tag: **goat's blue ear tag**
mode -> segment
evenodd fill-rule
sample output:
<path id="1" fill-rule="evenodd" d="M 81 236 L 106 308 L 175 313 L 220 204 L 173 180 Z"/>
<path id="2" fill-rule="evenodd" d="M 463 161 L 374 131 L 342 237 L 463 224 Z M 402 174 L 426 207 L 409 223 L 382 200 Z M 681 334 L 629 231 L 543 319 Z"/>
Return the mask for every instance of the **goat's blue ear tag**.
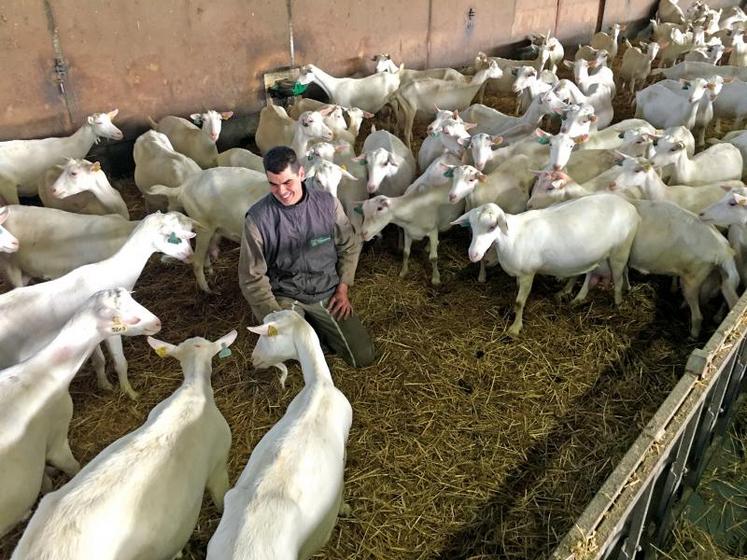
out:
<path id="1" fill-rule="evenodd" d="M 547 145 L 550 144 L 550 139 L 544 136 L 538 138 L 537 142 L 543 145 Z"/>
<path id="2" fill-rule="evenodd" d="M 362 206 L 360 205 L 354 207 L 354 212 L 359 213 L 357 214 L 363 215 Z"/>
<path id="3" fill-rule="evenodd" d="M 455 168 L 451 167 L 444 173 L 444 177 L 452 178 L 454 175 L 454 169 Z"/>
<path id="4" fill-rule="evenodd" d="M 181 243 L 181 239 L 174 233 L 176 232 L 171 232 L 167 240 L 169 244 L 179 244 Z"/>
<path id="5" fill-rule="evenodd" d="M 232 355 L 232 351 L 227 346 L 222 348 L 218 354 L 219 358 L 224 359 L 229 357 Z"/>

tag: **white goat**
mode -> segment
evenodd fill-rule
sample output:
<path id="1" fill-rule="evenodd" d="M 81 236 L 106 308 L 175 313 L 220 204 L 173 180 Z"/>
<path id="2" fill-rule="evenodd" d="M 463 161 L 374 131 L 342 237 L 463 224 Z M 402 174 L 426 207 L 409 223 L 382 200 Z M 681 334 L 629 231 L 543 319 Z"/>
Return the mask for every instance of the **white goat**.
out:
<path id="1" fill-rule="evenodd" d="M 705 142 L 705 131 L 712 121 L 714 114 L 714 104 L 723 88 L 724 81 L 722 77 L 718 76 L 714 76 L 706 81 L 704 94 L 700 98 L 694 123 L 691 128 L 696 139 L 696 146 L 699 147 L 703 146 Z M 693 86 L 693 82 L 670 80 L 668 79 L 657 82 L 657 85 L 665 87 L 676 94 L 683 95 Z"/>
<path id="2" fill-rule="evenodd" d="M 186 180 L 189 175 L 200 172 L 202 168 L 190 158 L 174 150 L 167 136 L 154 130 L 150 130 L 139 136 L 135 142 L 133 153 L 135 164 L 134 179 L 136 185 L 144 196 L 147 210 L 165 210 L 167 206 L 167 200 L 163 197 L 153 197 L 145 194 L 145 190 L 155 184 L 159 184 L 171 187 L 176 187 Z"/>
<path id="3" fill-rule="evenodd" d="M 726 190 L 734 186 L 743 186 L 741 182 L 728 185 L 717 183 L 706 184 L 695 187 L 684 185 L 665 185 L 649 162 L 642 158 L 625 158 L 622 165 L 622 170 L 616 179 L 609 186 L 610 190 L 626 190 L 637 187 L 642 191 L 645 197 L 651 200 L 672 202 L 679 207 L 694 213 L 698 213 L 721 198 Z"/>
<path id="4" fill-rule="evenodd" d="M 728 228 L 728 238 L 731 246 L 735 252 L 735 259 L 742 282 L 747 286 L 747 198 L 745 189 L 735 189 L 725 194 L 723 198 L 703 210 L 698 216 L 701 220 L 719 227 Z"/>
<path id="5" fill-rule="evenodd" d="M 214 342 L 198 337 L 189 339 L 176 346 L 149 337 L 148 342 L 161 357 L 172 356 L 181 363 L 185 381 L 172 395 L 152 409 L 143 425 L 109 445 L 61 489 L 45 496 L 31 520 L 12 557 L 17 560 L 28 558 L 55 558 L 61 560 L 85 560 L 137 558 L 178 558 L 196 526 L 206 487 L 218 511 L 222 511 L 224 495 L 229 486 L 227 461 L 231 440 L 230 428 L 215 403 L 211 385 L 212 357 L 230 346 L 237 336 L 235 329 Z"/>
<path id="6" fill-rule="evenodd" d="M 457 81 L 465 81 L 469 78 L 452 68 L 430 68 L 423 70 L 406 69 L 396 65 L 388 54 L 381 54 L 373 56 L 371 60 L 375 63 L 375 73 L 383 72 L 398 73 L 400 77 L 400 86 L 411 81 L 427 78 L 432 78 Z"/>
<path id="7" fill-rule="evenodd" d="M 666 202 L 642 200 L 634 203 L 642 219 L 630 255 L 629 266 L 647 274 L 660 274 L 679 277 L 684 297 L 691 310 L 691 338 L 697 338 L 700 333 L 702 318 L 699 302 L 699 295 L 704 282 L 715 268 L 721 274 L 721 291 L 729 306 L 733 306 L 738 298 L 736 292 L 739 282 L 739 276 L 735 265 L 734 254 L 727 241 L 716 229 L 701 222 L 696 215 L 675 205 Z"/>
<path id="8" fill-rule="evenodd" d="M 31 278 L 48 280 L 59 277 L 81 266 L 109 258 L 122 246 L 139 222 L 125 220 L 117 215 L 98 216 L 77 214 L 54 209 L 32 206 L 11 205 L 6 207 L 2 215 L 7 227 L 18 237 L 20 246 L 15 253 L 0 253 L 0 268 L 12 287 L 25 286 Z"/>
<path id="9" fill-rule="evenodd" d="M 319 139 L 331 141 L 333 137 L 333 133 L 323 121 L 326 114 L 334 110 L 334 105 L 318 111 L 305 112 L 300 115 L 298 120 L 294 120 L 287 116 L 284 109 L 275 105 L 270 102 L 261 112 L 257 131 L 255 137 L 256 144 L 263 155 L 273 147 L 283 145 L 291 147 L 296 151 L 298 157 L 302 157 L 306 152 L 309 144 L 313 139 Z"/>
<path id="10" fill-rule="evenodd" d="M 493 135 L 501 135 L 507 140 L 514 140 L 533 132 L 544 116 L 562 112 L 567 107 L 551 90 L 534 98 L 526 112 L 520 117 L 505 114 L 493 108 L 480 104 L 473 104 L 460 114 L 465 121 L 477 124 L 470 134 L 474 134 L 482 132 Z"/>
<path id="11" fill-rule="evenodd" d="M 40 198 L 45 207 L 83 214 L 93 214 L 98 215 L 117 214 L 129 220 L 129 211 L 120 193 L 112 187 L 97 161 L 93 163 L 84 159 L 79 160 L 70 159 L 66 164 L 52 167 L 43 175 L 38 188 Z"/>
<path id="12" fill-rule="evenodd" d="M 533 66 L 519 66 L 511 69 L 511 73 L 514 78 L 512 87 L 512 91 L 518 95 L 518 101 L 516 110 L 516 114 L 524 113 L 528 108 L 534 98 L 541 94 L 551 90 L 553 85 L 558 81 L 557 76 L 546 71 L 539 73 Z"/>
<path id="13" fill-rule="evenodd" d="M 234 116 L 232 111 L 220 113 L 211 109 L 204 113 L 196 113 L 189 116 L 196 124 L 201 124 L 201 128 L 184 118 L 173 116 L 165 116 L 157 123 L 149 118 L 149 122 L 153 128 L 167 136 L 175 150 L 191 158 L 203 169 L 217 166 L 218 151 L 216 145 L 222 126 L 222 121 Z"/>
<path id="14" fill-rule="evenodd" d="M 655 69 L 651 71 L 650 75 L 662 75 L 669 79 L 686 79 L 707 78 L 716 75 L 726 78 L 731 77 L 747 81 L 747 68 L 735 66 L 715 66 L 709 63 L 689 61 L 677 64 L 669 68 L 665 68 Z"/>
<path id="15" fill-rule="evenodd" d="M 646 44 L 642 43 L 640 47 L 645 47 L 645 53 L 638 47 L 633 47 L 627 39 L 625 41 L 627 48 L 623 56 L 621 65 L 618 73 L 622 85 L 628 84 L 630 95 L 634 95 L 636 82 L 645 83 L 651 71 L 651 66 L 659 51 L 660 47 L 659 43 L 653 41 Z"/>
<path id="16" fill-rule="evenodd" d="M 728 143 L 717 144 L 697 154 L 691 160 L 687 155 L 684 142 L 666 136 L 658 140 L 652 161 L 658 168 L 671 164 L 672 168 L 670 182 L 679 184 L 694 185 L 700 185 L 714 182 L 741 179 L 743 167 L 742 156 L 738 148 Z"/>
<path id="17" fill-rule="evenodd" d="M 230 166 L 206 170 L 190 177 L 180 187 L 172 188 L 156 185 L 149 189 L 149 193 L 167 196 L 170 209 L 182 208 L 185 213 L 198 223 L 194 257 L 191 262 L 199 288 L 208 293 L 212 293 L 205 277 L 205 269 L 212 272 L 211 257 L 215 259 L 218 255 L 218 244 L 221 238 L 225 237 L 237 243 L 241 241 L 245 215 L 250 206 L 270 191 L 265 173 Z"/>
<path id="18" fill-rule="evenodd" d="M 371 133 L 366 139 L 363 145 L 361 154 L 354 160 L 366 166 L 368 178 L 367 187 L 369 195 L 378 192 L 391 197 L 402 195 L 415 178 L 417 168 L 415 160 L 410 151 L 397 137 L 385 130 L 379 130 Z"/>
<path id="19" fill-rule="evenodd" d="M 448 151 L 456 155 L 461 157 L 464 151 L 464 147 L 462 144 L 470 139 L 470 133 L 467 131 L 477 126 L 473 123 L 465 123 L 457 115 L 457 119 L 448 119 L 442 122 L 437 129 L 432 129 L 422 143 L 418 155 L 418 166 L 421 171 L 430 166 L 433 161 L 441 155 L 444 151 Z"/>
<path id="20" fill-rule="evenodd" d="M 561 80 L 554 86 L 553 91 L 561 100 L 571 103 L 591 105 L 594 109 L 594 113 L 598 119 L 596 125 L 599 131 L 610 125 L 614 116 L 614 109 L 612 105 L 612 90 L 607 86 L 601 83 L 592 86 L 589 90 L 589 95 L 584 95 L 576 85 L 568 80 Z"/>
<path id="21" fill-rule="evenodd" d="M 313 184 L 337 197 L 339 185 L 343 177 L 355 181 L 358 179 L 344 168 L 326 159 L 316 158 L 306 169 L 307 184 L 310 178 Z"/>
<path id="22" fill-rule="evenodd" d="M 747 114 L 747 82 L 739 80 L 727 79 L 724 84 L 719 95 L 713 103 L 714 116 L 716 117 L 716 132 L 718 135 L 721 131 L 721 120 L 725 118 L 730 119 L 734 119 L 733 128 L 740 129 Z"/>
<path id="23" fill-rule="evenodd" d="M 638 130 L 642 133 L 656 134 L 656 129 L 643 119 L 626 119 L 610 126 L 601 131 L 595 132 L 591 132 L 587 141 L 577 145 L 576 149 L 580 151 L 591 149 L 617 149 L 625 143 L 625 132 L 633 130 Z M 561 129 L 562 133 L 567 131 Z"/>
<path id="24" fill-rule="evenodd" d="M 302 67 L 297 83 L 307 85 L 313 82 L 317 83 L 327 94 L 331 103 L 348 107 L 357 107 L 370 113 L 376 113 L 386 104 L 390 95 L 400 87 L 400 74 L 386 72 L 378 73 L 362 78 L 340 78 L 334 77 L 324 72 L 316 66 L 310 64 Z"/>
<path id="25" fill-rule="evenodd" d="M 710 63 L 715 65 L 719 62 L 725 51 L 725 47 L 721 43 L 701 47 L 694 49 L 687 53 L 684 58 L 685 61 L 697 61 Z"/>
<path id="26" fill-rule="evenodd" d="M 286 310 L 269 314 L 262 325 L 248 329 L 260 336 L 252 355 L 253 366 L 260 368 L 281 365 L 284 360 L 294 359 L 300 361 L 305 386 L 291 402 L 285 414 L 256 445 L 235 487 L 226 494 L 224 515 L 208 545 L 207 558 L 213 560 L 282 558 L 307 560 L 326 544 L 334 527 L 338 513 L 343 507 L 344 473 L 347 440 L 352 421 L 352 407 L 342 392 L 335 387 L 317 335 L 308 323 L 294 311 Z"/>
<path id="27" fill-rule="evenodd" d="M 747 178 L 747 131 L 743 130 L 737 130 L 725 135 L 722 140 L 718 140 L 717 143 L 726 142 L 730 143 L 738 149 L 742 156 L 742 179 Z"/>
<path id="28" fill-rule="evenodd" d="M 640 220 L 634 207 L 622 198 L 612 195 L 602 194 L 571 201 L 541 210 L 535 210 L 516 215 L 506 214 L 496 204 L 487 204 L 471 210 L 452 223 L 456 225 L 471 225 L 473 238 L 468 252 L 471 262 L 479 261 L 491 246 L 495 246 L 501 267 L 511 276 L 517 277 L 519 286 L 515 309 L 516 317 L 508 332 L 516 337 L 523 327 L 523 311 L 536 273 L 563 277 L 571 277 L 586 273 L 586 281 L 574 300 L 574 303 L 581 303 L 587 295 L 591 272 L 600 262 L 608 261 L 613 275 L 615 286 L 615 304 L 621 305 L 624 271 Z"/>
<path id="29" fill-rule="evenodd" d="M 193 237 L 191 220 L 177 213 L 147 215 L 134 230 L 124 245 L 111 257 L 103 261 L 82 266 L 57 279 L 39 284 L 17 288 L 0 296 L 0 367 L 8 367 L 29 358 L 52 339 L 82 303 L 92 294 L 100 290 L 119 286 L 132 290 L 150 256 L 155 252 L 162 252 L 183 261 L 191 260 L 192 250 L 189 240 Z M 127 377 L 127 366 L 120 337 L 111 337 L 105 341 L 114 359 L 114 367 L 117 372 L 121 389 L 133 399 L 138 395 L 132 388 Z M 94 353 L 92 360 L 101 388 L 111 389 L 111 385 L 106 379 L 103 353 L 99 350 Z"/>
<path id="30" fill-rule="evenodd" d="M 636 118 L 643 118 L 657 128 L 665 128 L 682 125 L 692 130 L 695 126 L 699 105 L 702 97 L 708 94 L 706 86 L 708 82 L 700 77 L 687 83 L 687 91 L 681 86 L 684 91 L 677 93 L 661 84 L 654 84 L 636 93 Z"/>
<path id="31" fill-rule="evenodd" d="M 82 364 L 101 341 L 107 337 L 126 335 L 154 334 L 160 330 L 161 324 L 158 318 L 134 301 L 127 290 L 118 288 L 98 292 L 85 299 L 55 336 L 24 361 L 0 371 L 0 470 L 3 474 L 0 486 L 0 537 L 6 533 L 27 514 L 37 498 L 44 478 L 46 462 L 72 476 L 81 468 L 69 448 L 68 432 L 73 410 L 73 403 L 68 390 L 70 382 Z M 57 553 L 48 557 L 61 558 Z"/>
<path id="32" fill-rule="evenodd" d="M 733 45 L 727 62 L 729 66 L 741 68 L 747 67 L 747 44 L 744 40 L 744 29 L 738 29 L 733 31 Z"/>
<path id="33" fill-rule="evenodd" d="M 543 70 L 550 57 L 550 49 L 545 45 L 537 45 L 537 52 L 536 57 L 532 60 L 524 60 L 508 59 L 497 57 L 489 57 L 483 52 L 479 52 L 476 56 L 474 63 L 474 67 L 477 72 L 488 67 L 494 63 L 501 69 L 502 73 L 498 76 L 491 76 L 479 89 L 478 98 L 481 104 L 483 102 L 485 93 L 495 95 L 499 95 L 511 92 L 513 81 L 512 69 L 521 66 L 531 66 L 539 72 Z"/>
<path id="34" fill-rule="evenodd" d="M 617 55 L 619 43 L 618 43 L 620 32 L 623 27 L 619 24 L 615 23 L 610 28 L 608 33 L 600 31 L 594 34 L 591 41 L 591 47 L 597 50 L 605 50 L 609 55 L 610 59 L 614 59 Z"/>
<path id="35" fill-rule="evenodd" d="M 678 0 L 659 0 L 657 11 L 657 18 L 662 22 L 670 22 L 676 24 L 681 24 L 685 22 L 684 13 L 678 4 Z"/>
<path id="36" fill-rule="evenodd" d="M 227 167 L 242 167 L 264 173 L 265 171 L 262 157 L 257 155 L 246 149 L 235 147 L 227 150 L 218 154 L 218 166 Z"/>
<path id="37" fill-rule="evenodd" d="M 5 223 L 10 216 L 10 207 L 5 206 L 0 208 L 0 263 L 3 262 L 1 257 L 18 252 L 19 246 L 19 240 L 7 228 L 7 223 L 5 228 L 1 225 Z"/>
<path id="38" fill-rule="evenodd" d="M 592 86 L 598 84 L 602 84 L 606 86 L 610 89 L 611 97 L 614 98 L 616 91 L 613 73 L 611 69 L 604 65 L 595 61 L 590 62 L 584 59 L 578 59 L 572 62 L 570 61 L 564 61 L 565 66 L 573 70 L 574 80 L 584 95 L 590 95 Z M 589 69 L 597 68 L 596 73 L 590 74 Z"/>
<path id="39" fill-rule="evenodd" d="M 411 146 L 413 124 L 417 112 L 420 111 L 430 115 L 434 114 L 434 104 L 442 109 L 457 110 L 462 110 L 468 107 L 481 85 L 488 79 L 502 76 L 503 72 L 496 63 L 490 62 L 487 67 L 478 71 L 469 82 L 464 83 L 430 78 L 407 83 L 401 86 L 389 99 L 400 119 L 402 125 L 407 146 Z"/>
<path id="40" fill-rule="evenodd" d="M 368 241 L 390 223 L 400 226 L 404 232 L 403 264 L 399 277 L 403 277 L 408 273 L 410 252 L 412 241 L 429 237 L 429 257 L 432 267 L 432 285 L 440 285 L 440 275 L 437 264 L 438 232 L 449 229 L 451 220 L 460 214 L 463 204 L 451 205 L 447 197 L 452 184 L 447 182 L 425 189 L 417 189 L 401 196 L 392 198 L 380 195 L 363 202 L 359 210 L 363 216 L 361 234 L 364 241 Z"/>
<path id="41" fill-rule="evenodd" d="M 37 195 L 38 180 L 52 166 L 65 163 L 68 158 L 83 158 L 100 138 L 119 140 L 123 139 L 123 134 L 111 121 L 118 113 L 118 109 L 107 113 L 96 113 L 87 117 L 84 123 L 75 133 L 68 137 L 25 140 L 15 140 L 0 142 L 0 192 L 7 198 L 6 203 L 18 203 L 18 195 L 27 196 Z"/>

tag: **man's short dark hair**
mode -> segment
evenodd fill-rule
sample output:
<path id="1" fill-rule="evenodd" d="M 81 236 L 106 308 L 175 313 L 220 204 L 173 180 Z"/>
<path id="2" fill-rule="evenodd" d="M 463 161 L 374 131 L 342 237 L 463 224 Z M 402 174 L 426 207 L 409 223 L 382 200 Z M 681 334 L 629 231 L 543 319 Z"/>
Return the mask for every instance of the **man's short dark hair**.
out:
<path id="1" fill-rule="evenodd" d="M 293 173 L 298 173 L 300 167 L 300 163 L 294 150 L 287 146 L 276 146 L 271 149 L 264 155 L 263 160 L 264 167 L 266 172 L 270 172 L 274 174 L 278 174 L 282 172 L 289 166 Z"/>

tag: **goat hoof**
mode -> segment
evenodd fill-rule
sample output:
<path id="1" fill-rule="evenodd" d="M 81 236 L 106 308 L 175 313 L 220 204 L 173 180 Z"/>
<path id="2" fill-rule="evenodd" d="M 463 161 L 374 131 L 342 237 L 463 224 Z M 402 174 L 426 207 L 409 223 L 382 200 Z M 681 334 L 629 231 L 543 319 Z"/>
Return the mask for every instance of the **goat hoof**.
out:
<path id="1" fill-rule="evenodd" d="M 135 390 L 130 387 L 125 387 L 124 389 L 123 387 L 123 392 L 129 396 L 131 400 L 136 401 L 138 400 L 140 396 L 138 392 L 134 391 Z"/>
<path id="2" fill-rule="evenodd" d="M 103 382 L 98 382 L 98 386 L 101 390 L 109 392 L 114 391 L 114 386 L 107 380 Z"/>

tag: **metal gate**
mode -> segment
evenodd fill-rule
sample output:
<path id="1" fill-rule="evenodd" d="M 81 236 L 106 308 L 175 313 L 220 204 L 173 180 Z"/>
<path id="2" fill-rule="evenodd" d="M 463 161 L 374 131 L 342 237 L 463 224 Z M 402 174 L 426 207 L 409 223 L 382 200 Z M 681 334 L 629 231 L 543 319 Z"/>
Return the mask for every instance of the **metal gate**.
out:
<path id="1" fill-rule="evenodd" d="M 747 295 L 745 293 L 703 348 L 691 354 L 683 376 L 552 555 L 552 560 L 588 560 L 603 559 L 628 560 L 653 557 L 654 547 L 661 548 L 687 497 L 698 484 L 713 448 L 723 436 L 737 407 L 737 399 L 744 390 L 747 365 Z"/>

